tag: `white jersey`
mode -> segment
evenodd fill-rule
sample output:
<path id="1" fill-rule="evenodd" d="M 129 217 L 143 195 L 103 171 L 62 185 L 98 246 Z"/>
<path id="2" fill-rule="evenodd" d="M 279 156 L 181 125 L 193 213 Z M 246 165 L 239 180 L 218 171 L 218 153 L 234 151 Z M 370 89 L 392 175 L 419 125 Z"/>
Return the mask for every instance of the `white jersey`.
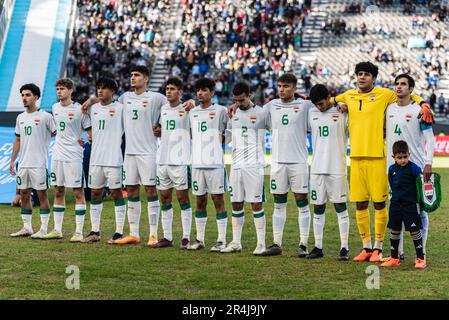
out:
<path id="1" fill-rule="evenodd" d="M 192 134 L 192 168 L 224 168 L 224 157 L 222 141 L 222 132 L 226 129 L 228 120 L 226 107 L 215 104 L 209 107 L 204 109 L 199 106 L 196 107 L 189 112 L 190 123 Z"/>
<path id="2" fill-rule="evenodd" d="M 407 106 L 398 106 L 396 102 L 387 107 L 386 122 L 387 157 L 387 170 L 394 163 L 394 159 L 392 157 L 392 147 L 395 141 L 403 140 L 407 142 L 410 153 L 410 160 L 423 169 L 426 163 L 426 159 L 432 159 L 434 155 L 426 155 L 426 146 L 425 131 L 429 130 L 433 140 L 433 134 L 432 127 L 423 123 L 417 118 L 421 109 L 420 105 L 413 103 Z"/>
<path id="3" fill-rule="evenodd" d="M 314 105 L 309 101 L 298 99 L 288 103 L 284 103 L 279 99 L 274 99 L 265 105 L 264 108 L 267 108 L 270 114 L 272 134 L 272 162 L 279 163 L 296 163 L 307 164 L 308 155 L 307 142 L 307 131 L 308 117 L 309 109 Z"/>
<path id="4" fill-rule="evenodd" d="M 190 121 L 188 112 L 186 112 L 181 104 L 175 107 L 171 107 L 169 103 L 162 107 L 160 120 L 161 130 L 161 141 L 160 146 L 157 152 L 157 163 L 160 165 L 186 165 L 190 164 L 190 149 L 191 145 L 190 132 Z"/>
<path id="5" fill-rule="evenodd" d="M 63 106 L 59 103 L 55 103 L 52 108 L 52 112 L 56 123 L 57 131 L 56 142 L 53 154 L 52 160 L 63 161 L 67 162 L 82 161 L 83 157 L 83 147 L 79 144 L 78 140 L 81 139 L 83 130 L 85 130 L 91 127 L 90 119 L 88 115 L 82 112 L 80 103 L 73 103 L 68 106 Z"/>
<path id="6" fill-rule="evenodd" d="M 259 106 L 254 106 L 247 110 L 237 109 L 233 117 L 228 123 L 228 129 L 232 130 L 232 168 L 234 169 L 265 166 L 264 151 L 263 149 L 266 129 L 270 129 L 270 118 L 267 110 Z"/>
<path id="7" fill-rule="evenodd" d="M 331 108 L 325 112 L 321 112 L 318 108 L 314 107 L 309 112 L 309 127 L 311 131 L 313 155 L 311 169 L 311 174 L 323 174 L 346 175 L 347 171 L 346 162 L 348 123 L 348 117 L 347 113 L 340 113 L 335 108 Z"/>
<path id="8" fill-rule="evenodd" d="M 95 104 L 89 109 L 92 126 L 92 148 L 90 160 L 90 166 L 99 166 L 120 167 L 123 163 L 123 158 L 121 149 L 122 137 L 124 132 L 123 115 L 123 105 L 118 102 L 113 102 L 107 106 L 103 106 L 99 103 Z"/>
<path id="9" fill-rule="evenodd" d="M 19 162 L 19 168 L 47 168 L 47 161 L 50 141 L 52 133 L 56 133 L 56 127 L 54 119 L 51 114 L 44 111 L 39 110 L 31 113 L 24 112 L 18 115 L 16 121 L 15 134 L 20 137 Z"/>
<path id="10" fill-rule="evenodd" d="M 159 120 L 161 107 L 168 102 L 164 96 L 158 93 L 147 91 L 139 95 L 138 95 L 133 92 L 127 92 L 120 96 L 119 100 L 124 106 L 124 121 L 126 144 L 126 148 L 125 153 L 128 155 L 150 155 L 156 157 L 157 147 L 157 137 L 154 136 L 153 131 L 153 127 L 157 125 Z"/>

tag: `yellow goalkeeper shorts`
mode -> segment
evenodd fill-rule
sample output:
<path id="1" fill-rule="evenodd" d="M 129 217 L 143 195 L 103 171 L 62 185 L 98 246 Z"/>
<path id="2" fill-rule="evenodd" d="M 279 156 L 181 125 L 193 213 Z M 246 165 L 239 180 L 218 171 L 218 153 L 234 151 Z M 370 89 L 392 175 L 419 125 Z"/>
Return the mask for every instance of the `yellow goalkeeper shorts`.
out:
<path id="1" fill-rule="evenodd" d="M 350 202 L 362 202 L 371 200 L 374 202 L 382 202 L 386 201 L 388 193 L 388 180 L 386 170 L 386 157 L 378 158 L 365 158 L 367 157 L 360 158 L 350 158 Z"/>

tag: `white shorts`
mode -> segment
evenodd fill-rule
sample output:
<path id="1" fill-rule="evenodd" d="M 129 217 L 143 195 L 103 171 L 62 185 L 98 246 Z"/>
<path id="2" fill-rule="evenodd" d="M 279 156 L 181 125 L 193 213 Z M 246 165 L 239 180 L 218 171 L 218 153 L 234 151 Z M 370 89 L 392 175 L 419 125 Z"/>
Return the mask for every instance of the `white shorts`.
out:
<path id="1" fill-rule="evenodd" d="M 52 187 L 53 186 L 61 186 L 69 188 L 81 188 L 85 187 L 84 179 L 83 166 L 82 161 L 76 162 L 68 162 L 60 161 L 54 160 L 56 161 L 52 161 L 52 167 L 50 177 Z"/>
<path id="2" fill-rule="evenodd" d="M 100 166 L 90 165 L 89 168 L 89 179 L 88 184 L 89 188 L 94 189 L 100 189 L 105 187 L 109 187 L 111 189 L 122 189 L 122 167 L 114 167 Z"/>
<path id="3" fill-rule="evenodd" d="M 326 204 L 328 200 L 333 203 L 343 203 L 347 202 L 348 188 L 347 175 L 314 174 L 311 174 L 310 181 L 310 194 L 311 204 L 321 205 Z"/>
<path id="4" fill-rule="evenodd" d="M 157 169 L 156 162 L 156 158 L 151 156 L 145 155 L 129 155 L 125 154 L 124 161 L 124 184 L 134 186 L 132 185 L 156 186 L 156 173 Z"/>
<path id="5" fill-rule="evenodd" d="M 49 186 L 48 183 L 48 173 L 46 168 L 20 168 L 17 172 L 16 181 L 18 189 L 29 189 L 31 188 L 37 190 L 47 190 Z"/>
<path id="6" fill-rule="evenodd" d="M 231 202 L 240 202 L 259 203 L 265 201 L 264 196 L 264 173 L 265 171 L 263 167 L 252 167 L 248 168 L 231 169 L 230 177 L 229 190 Z"/>
<path id="7" fill-rule="evenodd" d="M 216 194 L 224 194 L 227 190 L 227 184 L 226 169 L 222 168 L 204 169 L 202 168 L 192 168 L 192 194 L 199 196 L 203 195 L 207 193 Z"/>
<path id="8" fill-rule="evenodd" d="M 184 190 L 188 189 L 189 185 L 189 170 L 187 165 L 175 166 L 177 165 L 158 165 L 157 168 L 156 186 L 158 190 L 166 190 L 174 188 L 177 190 Z"/>
<path id="9" fill-rule="evenodd" d="M 309 170 L 307 164 L 293 164 L 271 163 L 270 182 L 270 192 L 273 194 L 283 194 L 288 193 L 290 188 L 292 192 L 297 193 L 305 194 L 309 192 L 308 185 L 309 187 L 309 176 L 308 172 Z"/>

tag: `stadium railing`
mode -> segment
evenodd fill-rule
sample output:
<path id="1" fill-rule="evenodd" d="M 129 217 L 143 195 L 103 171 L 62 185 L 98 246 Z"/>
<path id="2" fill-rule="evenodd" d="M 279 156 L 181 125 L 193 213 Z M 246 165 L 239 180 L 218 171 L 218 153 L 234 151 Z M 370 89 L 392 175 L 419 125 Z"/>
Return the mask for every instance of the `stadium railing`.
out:
<path id="1" fill-rule="evenodd" d="M 14 0 L 0 0 L 0 63 L 1 61 L 4 44 L 8 30 L 9 23 L 12 13 L 14 5 Z"/>

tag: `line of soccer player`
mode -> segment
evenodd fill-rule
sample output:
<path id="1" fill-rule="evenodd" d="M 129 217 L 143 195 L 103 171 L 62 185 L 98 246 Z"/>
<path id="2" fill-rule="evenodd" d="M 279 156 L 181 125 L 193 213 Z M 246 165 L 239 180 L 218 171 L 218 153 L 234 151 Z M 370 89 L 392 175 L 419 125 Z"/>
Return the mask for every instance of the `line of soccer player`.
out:
<path id="1" fill-rule="evenodd" d="M 96 242 L 100 240 L 100 222 L 103 209 L 103 189 L 108 186 L 114 200 L 116 231 L 107 243 L 119 245 L 140 243 L 139 225 L 142 209 L 139 188 L 144 185 L 150 229 L 147 245 L 152 248 L 173 247 L 172 223 L 173 219 L 172 192 L 174 188 L 180 205 L 183 236 L 179 248 L 194 250 L 205 249 L 205 233 L 209 192 L 215 207 L 218 238 L 211 251 L 226 253 L 242 251 L 241 239 L 245 216 L 244 202 L 250 203 L 257 235 L 257 243 L 253 254 L 267 256 L 282 254 L 283 231 L 286 220 L 287 196 L 290 189 L 297 203 L 300 241 L 298 251 L 298 257 L 319 258 L 323 256 L 323 232 L 325 221 L 325 207 L 328 200 L 333 203 L 338 217 L 341 246 L 338 260 L 349 260 L 349 218 L 346 205 L 348 193 L 346 155 L 348 132 L 351 138 L 350 200 L 357 203 L 356 218 L 364 249 L 353 261 L 382 262 L 382 245 L 387 224 L 386 200 L 388 191 L 387 176 L 387 160 L 395 140 L 405 140 L 411 151 L 411 160 L 419 165 L 427 180 L 432 172 L 433 138 L 431 127 L 433 117 L 429 107 L 422 99 L 411 94 L 415 83 L 409 75 L 401 75 L 396 78 L 396 91 L 374 87 L 378 67 L 366 61 L 356 65 L 358 88 L 332 98 L 324 85 L 315 85 L 310 92 L 310 101 L 295 96 L 297 80 L 293 74 L 285 74 L 278 78 L 279 96 L 262 107 L 252 104 L 249 84 L 238 82 L 233 89 L 234 104 L 228 108 L 212 103 L 215 81 L 206 78 L 198 80 L 195 85 L 199 105 L 195 107 L 193 101 L 181 102 L 183 83 L 179 78 L 170 78 L 166 84 L 166 96 L 146 90 L 151 73 L 145 66 L 134 66 L 130 72 L 132 90 L 112 101 L 118 87 L 114 79 L 104 78 L 97 80 L 97 96 L 81 105 L 72 101 L 73 83 L 69 78 L 56 81 L 58 101 L 52 108 L 53 116 L 36 108 L 41 91 L 32 83 L 20 88 L 25 111 L 17 117 L 16 134 L 10 170 L 16 176 L 21 195 L 23 228 L 10 236 L 30 236 L 35 239 L 61 239 L 65 204 L 65 188 L 73 188 L 75 196 L 76 230 L 70 242 Z M 426 262 L 424 255 L 428 224 L 427 214 L 416 209 L 416 200 L 414 210 L 396 210 L 395 219 L 390 216 L 391 238 L 395 240 L 404 220 L 406 230 L 411 230 L 417 251 L 416 268 L 425 268 Z M 272 216 L 273 244 L 265 248 L 266 216 L 263 208 L 265 167 L 264 144 L 266 130 L 272 131 L 272 153 L 269 184 L 274 198 L 274 208 Z M 88 184 L 92 191 L 90 209 L 91 231 L 83 238 L 84 218 L 87 210 L 83 192 L 82 148 L 80 141 L 84 129 L 93 138 Z M 54 212 L 54 230 L 47 234 L 50 212 L 46 165 L 51 135 L 56 135 L 50 178 L 55 187 Z M 31 188 L 37 189 L 40 201 L 41 228 L 34 234 L 31 223 Z M 226 243 L 227 215 L 223 193 L 228 191 L 232 202 L 232 242 Z M 223 146 L 226 140 L 232 139 L 232 157 L 229 184 L 225 168 Z M 197 239 L 190 241 L 192 212 L 188 191 L 190 186 L 196 198 L 195 222 Z M 308 195 L 314 207 L 313 228 L 315 243 L 310 253 L 307 248 L 311 221 Z M 370 228 L 369 199 L 375 203 L 375 243 L 372 247 Z M 309 175 L 307 140 L 308 130 L 312 136 L 313 157 Z M 401 245 L 384 264 L 400 265 L 398 256 L 403 252 Z M 157 234 L 160 211 L 164 238 L 157 240 Z M 127 140 L 124 159 L 120 148 L 123 134 Z M 131 233 L 123 235 L 126 213 Z M 123 184 L 127 186 L 128 200 L 126 205 L 122 193 Z M 19 170 L 15 172 L 13 166 L 20 151 Z M 404 156 L 408 151 L 403 148 L 394 154 Z M 407 219 L 404 212 L 415 214 L 415 218 Z M 387 152 L 385 152 L 384 127 L 386 128 Z"/>

